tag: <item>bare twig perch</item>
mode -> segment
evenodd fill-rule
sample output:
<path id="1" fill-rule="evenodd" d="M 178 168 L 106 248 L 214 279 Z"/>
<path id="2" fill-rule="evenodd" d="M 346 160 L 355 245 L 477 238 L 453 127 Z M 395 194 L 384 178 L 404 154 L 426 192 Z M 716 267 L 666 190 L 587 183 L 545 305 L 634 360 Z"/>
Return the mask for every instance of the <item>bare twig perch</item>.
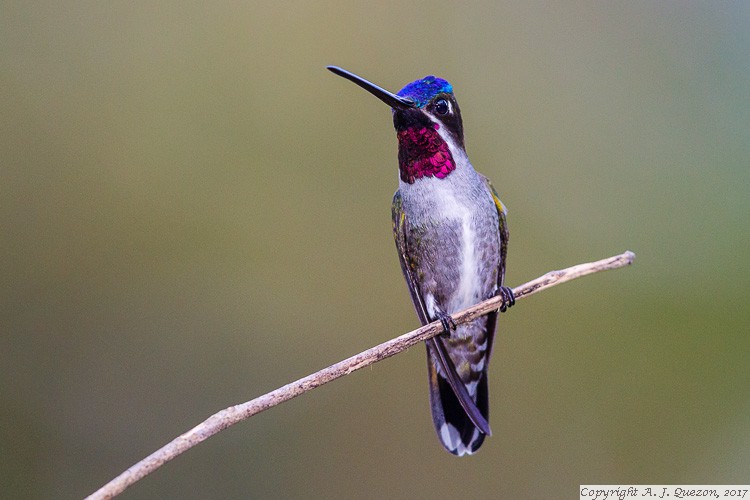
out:
<path id="1" fill-rule="evenodd" d="M 183 434 L 128 469 L 91 495 L 90 499 L 112 498 L 133 484 L 185 451 L 223 430 L 254 415 L 347 374 L 396 354 L 443 331 L 441 323 L 436 321 L 367 350 L 252 400 L 220 411 L 189 431 Z M 593 273 L 623 267 L 632 263 L 635 257 L 634 253 L 627 251 L 622 254 L 598 261 L 574 266 L 563 270 L 549 272 L 541 277 L 513 289 L 514 294 L 517 300 L 553 286 Z M 451 315 L 457 325 L 465 323 L 499 308 L 503 298 L 495 297 Z"/>

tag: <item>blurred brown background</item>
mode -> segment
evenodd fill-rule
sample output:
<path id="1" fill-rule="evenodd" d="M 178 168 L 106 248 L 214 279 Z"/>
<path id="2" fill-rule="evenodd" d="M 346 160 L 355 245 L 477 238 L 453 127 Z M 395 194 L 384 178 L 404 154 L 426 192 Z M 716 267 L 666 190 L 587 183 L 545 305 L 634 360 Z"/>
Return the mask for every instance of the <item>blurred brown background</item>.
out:
<path id="1" fill-rule="evenodd" d="M 3 4 L 0 20 L 0 225 L 2 232 L 0 339 L 0 497 L 81 497 L 220 408 L 242 402 L 417 326 L 390 233 L 390 201 L 397 184 L 396 141 L 386 106 L 323 68 L 337 63 L 393 91 L 429 73 L 452 81 L 464 115 L 468 152 L 476 168 L 490 177 L 510 210 L 511 243 L 507 283 L 517 285 L 547 271 L 633 249 L 638 256 L 634 267 L 583 279 L 523 301 L 501 319 L 491 370 L 492 437 L 475 457 L 456 459 L 439 446 L 429 416 L 424 352 L 421 347 L 340 380 L 228 430 L 184 455 L 127 491 L 125 498 L 452 497 L 573 498 L 580 483 L 747 483 L 750 479 L 750 286 L 750 9 L 745 2 L 593 2 L 347 3 L 44 2 Z"/>

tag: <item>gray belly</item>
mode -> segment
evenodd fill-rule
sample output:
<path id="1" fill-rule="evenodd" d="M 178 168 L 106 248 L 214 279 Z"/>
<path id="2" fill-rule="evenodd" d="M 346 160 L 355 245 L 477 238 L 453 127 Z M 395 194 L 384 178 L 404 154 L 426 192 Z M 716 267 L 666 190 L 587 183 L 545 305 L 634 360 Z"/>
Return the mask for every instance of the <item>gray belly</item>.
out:
<path id="1" fill-rule="evenodd" d="M 422 294 L 428 306 L 428 312 L 434 316 L 438 309 L 449 314 L 474 304 L 490 296 L 496 289 L 500 254 L 499 250 L 500 246 L 497 218 L 490 215 L 477 214 L 461 219 L 451 219 L 435 220 L 412 230 L 410 236 L 411 244 L 410 249 L 416 253 L 416 266 Z"/>
<path id="2" fill-rule="evenodd" d="M 411 246 L 418 257 L 415 262 L 422 295 L 432 320 L 436 319 L 439 312 L 451 314 L 484 300 L 495 292 L 497 285 L 500 251 L 500 238 L 496 213 L 473 213 L 470 217 L 435 220 L 423 225 L 413 228 L 410 235 Z M 486 331 L 486 316 L 460 326 L 445 340 L 448 352 L 459 376 L 472 394 L 478 380 L 485 367 L 485 355 L 488 337 L 493 333 Z"/>

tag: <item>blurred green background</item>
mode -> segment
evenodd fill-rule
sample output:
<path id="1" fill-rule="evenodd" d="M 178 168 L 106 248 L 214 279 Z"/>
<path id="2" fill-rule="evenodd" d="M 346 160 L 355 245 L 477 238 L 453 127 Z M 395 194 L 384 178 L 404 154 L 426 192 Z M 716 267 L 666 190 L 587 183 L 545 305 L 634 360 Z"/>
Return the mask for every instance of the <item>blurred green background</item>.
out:
<path id="1" fill-rule="evenodd" d="M 552 270 L 633 249 L 638 256 L 634 267 L 582 279 L 523 301 L 501 318 L 491 371 L 492 436 L 476 457 L 457 459 L 441 450 L 432 427 L 428 406 L 425 355 L 420 347 L 345 378 L 226 430 L 127 490 L 125 498 L 452 497 L 573 498 L 580 483 L 750 483 L 750 217 L 750 7 L 740 2 L 392 2 L 384 3 L 4 2 L 0 19 L 0 222 L 2 230 L 0 341 L 0 495 L 4 497 L 82 497 L 215 411 L 254 397 L 417 326 L 391 237 L 390 201 L 397 184 L 396 141 L 387 107 L 323 67 L 337 64 L 394 91 L 410 81 L 434 73 L 452 82 L 463 111 L 468 152 L 476 168 L 490 177 L 510 210 L 509 285 L 517 285 Z"/>

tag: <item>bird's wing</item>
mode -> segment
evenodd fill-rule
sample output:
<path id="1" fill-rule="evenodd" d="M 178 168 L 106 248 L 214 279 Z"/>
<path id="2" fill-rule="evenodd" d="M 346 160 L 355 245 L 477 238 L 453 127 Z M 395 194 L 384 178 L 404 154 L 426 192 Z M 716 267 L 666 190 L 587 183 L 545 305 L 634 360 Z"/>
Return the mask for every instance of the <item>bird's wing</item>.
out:
<path id="1" fill-rule="evenodd" d="M 499 289 L 504 283 L 509 233 L 507 222 L 507 209 L 501 201 L 496 190 L 488 178 L 479 173 L 481 179 L 484 181 L 489 190 L 492 197 L 498 214 L 500 242 L 500 256 L 498 269 L 497 286 Z M 488 345 L 487 349 L 488 361 L 491 355 L 498 313 L 494 312 L 487 315 L 487 323 Z"/>

